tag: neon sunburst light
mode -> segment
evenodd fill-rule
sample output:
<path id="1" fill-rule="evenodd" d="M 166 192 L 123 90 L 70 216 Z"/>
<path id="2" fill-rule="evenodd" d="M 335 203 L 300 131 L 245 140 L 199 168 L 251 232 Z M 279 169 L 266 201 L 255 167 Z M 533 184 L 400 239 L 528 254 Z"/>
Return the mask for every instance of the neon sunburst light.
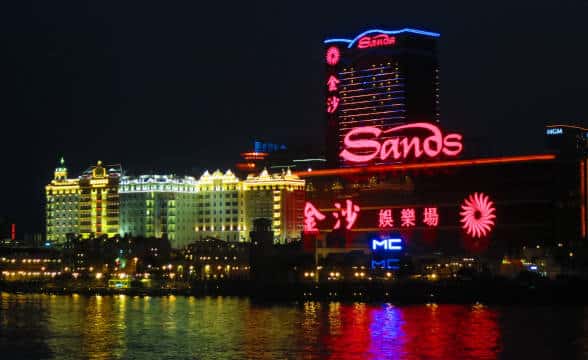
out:
<path id="1" fill-rule="evenodd" d="M 475 192 L 465 199 L 461 206 L 462 211 L 460 212 L 462 225 L 467 234 L 475 238 L 479 238 L 487 236 L 492 230 L 495 224 L 494 219 L 496 218 L 494 205 L 487 195 Z"/>

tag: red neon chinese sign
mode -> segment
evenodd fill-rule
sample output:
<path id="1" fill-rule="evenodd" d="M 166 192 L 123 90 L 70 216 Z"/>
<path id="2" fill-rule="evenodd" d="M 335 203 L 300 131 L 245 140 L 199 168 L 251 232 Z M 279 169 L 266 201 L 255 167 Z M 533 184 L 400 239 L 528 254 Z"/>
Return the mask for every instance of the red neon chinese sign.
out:
<path id="1" fill-rule="evenodd" d="M 327 112 L 330 113 L 334 113 L 337 109 L 340 102 L 340 99 L 336 96 L 331 96 L 327 98 Z"/>
<path id="2" fill-rule="evenodd" d="M 327 81 L 328 90 L 331 92 L 334 91 L 338 90 L 338 85 L 340 82 L 334 75 L 330 75 L 328 80 Z"/>
<path id="3" fill-rule="evenodd" d="M 349 230 L 353 227 L 357 219 L 360 208 L 358 205 L 354 205 L 351 200 L 347 199 L 346 202 L 346 207 L 342 208 L 340 203 L 335 203 L 334 205 L 337 211 L 332 213 L 334 218 L 337 219 L 333 229 L 339 229 L 341 225 L 341 218 L 344 218 L 346 223 L 346 229 Z"/>
<path id="4" fill-rule="evenodd" d="M 362 163 L 374 160 L 403 160 L 412 155 L 416 158 L 426 157 L 433 158 L 441 154 L 448 156 L 457 156 L 463 150 L 462 135 L 457 133 L 452 133 L 444 135 L 438 127 L 429 123 L 414 123 L 383 130 L 376 127 L 359 127 L 351 130 L 344 136 L 344 148 L 340 154 L 341 158 L 346 161 L 356 163 Z M 409 137 L 400 135 L 403 131 L 413 129 L 423 129 L 431 133 L 425 138 L 415 136 Z M 388 135 L 386 140 L 377 140 L 382 135 Z M 389 137 L 396 134 L 400 134 L 394 137 Z"/>
<path id="5" fill-rule="evenodd" d="M 345 206 L 343 206 L 338 202 L 334 203 L 335 211 L 332 212 L 332 215 L 335 220 L 335 224 L 333 226 L 332 230 L 340 229 L 343 221 L 345 223 L 345 227 L 347 230 L 351 230 L 357 221 L 360 210 L 359 205 L 353 204 L 352 200 L 347 199 L 345 202 Z M 322 213 L 310 202 L 306 202 L 304 212 L 304 233 L 318 233 L 317 222 L 322 221 L 327 217 Z"/>
<path id="6" fill-rule="evenodd" d="M 392 211 L 392 209 L 380 209 L 379 212 L 379 216 L 378 227 L 381 229 L 393 228 L 394 226 L 394 221 Z"/>
<path id="7" fill-rule="evenodd" d="M 490 233 L 495 224 L 494 219 L 496 218 L 495 211 L 496 210 L 492 201 L 490 201 L 488 196 L 482 193 L 475 193 L 468 196 L 464 201 L 461 206 L 462 211 L 460 212 L 462 227 L 465 230 L 467 234 L 475 238 L 480 238 L 484 237 Z"/>
<path id="8" fill-rule="evenodd" d="M 320 212 L 312 203 L 306 201 L 304 212 L 304 233 L 318 233 L 317 220 L 321 221 L 325 219 L 325 215 Z"/>
<path id="9" fill-rule="evenodd" d="M 413 208 L 406 208 L 401 210 L 401 227 L 415 227 L 416 217 L 415 209 Z"/>
<path id="10" fill-rule="evenodd" d="M 427 207 L 429 208 L 424 208 L 423 213 L 423 223 L 427 225 L 427 226 L 434 227 L 438 226 L 439 222 L 439 216 L 438 211 L 436 207 Z"/>
<path id="11" fill-rule="evenodd" d="M 385 46 L 393 45 L 396 43 L 396 39 L 394 36 L 390 36 L 385 34 L 380 34 L 375 36 L 365 36 L 359 39 L 357 47 L 361 49 L 378 47 Z"/>

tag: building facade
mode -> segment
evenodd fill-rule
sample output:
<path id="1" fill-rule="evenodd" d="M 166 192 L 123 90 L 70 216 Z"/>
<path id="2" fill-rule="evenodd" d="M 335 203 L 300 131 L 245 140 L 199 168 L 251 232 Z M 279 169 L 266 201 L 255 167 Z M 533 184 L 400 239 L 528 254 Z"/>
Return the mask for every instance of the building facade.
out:
<path id="1" fill-rule="evenodd" d="M 141 236 L 146 237 L 167 238 L 174 247 L 182 247 L 195 240 L 194 228 L 196 221 L 196 203 L 198 186 L 195 178 L 191 177 L 178 178 L 172 175 L 143 175 L 136 177 L 123 176 L 121 180 L 119 189 L 120 205 L 120 235 Z"/>
<path id="2" fill-rule="evenodd" d="M 96 165 L 91 167 L 84 172 L 79 180 L 80 191 L 79 214 L 79 233 L 84 239 L 101 236 L 113 237 L 119 234 L 119 196 L 118 191 L 119 183 L 122 172 L 120 165 L 104 166 L 100 160 Z"/>
<path id="3" fill-rule="evenodd" d="M 127 235 L 168 239 L 174 248 L 182 248 L 195 241 L 213 239 L 234 242 L 249 241 L 249 232 L 255 219 L 260 218 L 272 219 L 275 241 L 281 243 L 300 238 L 303 226 L 301 213 L 304 205 L 304 181 L 289 171 L 271 175 L 265 169 L 259 176 L 249 175 L 246 180 L 242 180 L 229 170 L 223 173 L 219 169 L 211 173 L 207 171 L 199 178 L 168 175 L 142 175 L 137 177 L 123 176 L 120 166 L 105 166 L 99 161 L 96 166 L 89 167 L 78 179 L 67 179 L 67 170 L 62 163 L 56 170 L 53 181 L 46 187 L 47 199 L 47 240 L 61 244 L 65 242 L 68 234 L 79 236 L 83 239 L 101 236 L 113 237 Z"/>
<path id="4" fill-rule="evenodd" d="M 300 238 L 303 230 L 303 216 L 305 193 L 305 181 L 294 175 L 289 171 L 271 175 L 264 169 L 258 176 L 249 175 L 243 182 L 243 189 L 245 193 L 245 221 L 247 229 L 253 229 L 253 220 L 261 218 L 271 219 L 275 243 L 285 243 L 291 240 Z"/>
<path id="5" fill-rule="evenodd" d="M 440 34 L 414 29 L 404 29 L 395 31 L 371 30 L 363 32 L 352 39 L 332 38 L 324 41 L 325 48 L 326 76 L 324 83 L 326 98 L 327 138 L 327 158 L 331 167 L 350 166 L 338 156 L 350 130 L 360 126 L 367 126 L 385 129 L 398 125 L 415 122 L 428 122 L 437 123 L 439 119 L 439 73 L 437 57 L 437 40 Z M 384 133 L 381 138 L 393 137 Z"/>
<path id="6" fill-rule="evenodd" d="M 244 208 L 244 198 L 242 181 L 232 172 L 228 170 L 224 173 L 219 170 L 215 170 L 211 175 L 207 170 L 198 180 L 196 219 L 195 229 L 197 233 L 197 239 L 202 240 L 208 238 L 213 238 L 226 241 L 247 241 Z"/>
<path id="7" fill-rule="evenodd" d="M 68 234 L 74 235 L 79 233 L 79 212 L 80 190 L 79 179 L 69 179 L 67 169 L 63 158 L 61 158 L 58 166 L 55 170 L 53 180 L 45 187 L 46 203 L 46 239 L 48 243 L 61 245 L 65 243 L 67 238 Z"/>

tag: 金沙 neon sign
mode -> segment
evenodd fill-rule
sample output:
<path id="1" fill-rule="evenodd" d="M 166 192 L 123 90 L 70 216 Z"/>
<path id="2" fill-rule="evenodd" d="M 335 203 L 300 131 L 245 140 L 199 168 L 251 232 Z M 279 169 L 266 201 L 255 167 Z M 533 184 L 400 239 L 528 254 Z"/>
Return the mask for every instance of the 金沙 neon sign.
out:
<path id="1" fill-rule="evenodd" d="M 358 41 L 357 47 L 361 49 L 393 45 L 396 43 L 396 39 L 394 36 L 390 36 L 385 34 L 381 34 L 373 36 L 367 36 L 361 37 Z"/>
<path id="2" fill-rule="evenodd" d="M 346 230 L 351 230 L 357 221 L 360 210 L 358 205 L 354 204 L 352 200 L 346 199 L 344 208 L 339 202 L 335 202 L 334 205 L 335 211 L 331 212 L 335 222 L 332 229 L 336 230 L 341 228 L 343 222 Z M 317 222 L 323 220 L 327 217 L 322 213 L 310 202 L 306 202 L 304 212 L 304 233 L 311 234 L 318 233 Z"/>
<path id="3" fill-rule="evenodd" d="M 462 135 L 457 133 L 452 133 L 444 135 L 438 127 L 429 123 L 415 123 L 399 126 L 384 130 L 372 126 L 354 128 L 347 133 L 344 138 L 344 148 L 340 154 L 341 158 L 346 161 L 356 163 L 362 163 L 374 160 L 403 160 L 411 156 L 418 158 L 425 157 L 433 158 L 441 154 L 448 156 L 457 156 L 463 150 Z M 431 134 L 426 137 L 410 136 L 401 136 L 402 131 L 415 130 L 427 130 Z M 377 139 L 382 136 L 387 136 L 385 140 Z M 397 134 L 398 136 L 390 137 Z"/>

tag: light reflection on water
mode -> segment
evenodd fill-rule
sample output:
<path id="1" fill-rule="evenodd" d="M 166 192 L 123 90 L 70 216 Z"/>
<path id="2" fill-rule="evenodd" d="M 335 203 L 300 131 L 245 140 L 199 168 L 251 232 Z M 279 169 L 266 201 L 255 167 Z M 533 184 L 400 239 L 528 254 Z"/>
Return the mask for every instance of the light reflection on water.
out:
<path id="1" fill-rule="evenodd" d="M 521 358 L 547 359 L 552 358 L 582 358 L 588 350 L 586 330 L 588 326 L 588 310 L 583 308 L 543 307 L 488 307 L 481 305 L 425 305 L 397 306 L 385 304 L 307 302 L 300 304 L 256 305 L 244 298 L 221 298 L 167 297 L 18 295 L 2 293 L 0 297 L 0 352 L 2 359 L 18 358 L 99 359 L 123 358 L 154 359 L 166 358 L 195 359 L 472 359 Z"/>

